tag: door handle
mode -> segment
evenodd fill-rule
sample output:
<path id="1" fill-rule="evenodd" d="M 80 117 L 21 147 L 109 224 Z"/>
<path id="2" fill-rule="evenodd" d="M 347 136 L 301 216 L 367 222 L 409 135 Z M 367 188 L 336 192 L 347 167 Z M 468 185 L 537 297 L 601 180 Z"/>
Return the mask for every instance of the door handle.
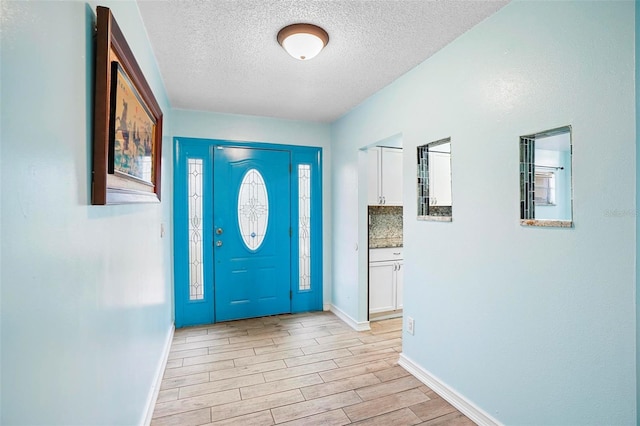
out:
<path id="1" fill-rule="evenodd" d="M 216 243 L 217 248 L 218 247 L 221 247 L 223 244 L 224 243 L 220 240 L 219 239 Z"/>

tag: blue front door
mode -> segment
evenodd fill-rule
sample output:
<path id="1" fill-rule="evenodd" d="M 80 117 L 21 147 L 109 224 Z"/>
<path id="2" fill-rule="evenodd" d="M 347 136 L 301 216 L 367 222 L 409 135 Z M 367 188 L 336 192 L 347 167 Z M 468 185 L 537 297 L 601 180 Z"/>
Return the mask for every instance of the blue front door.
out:
<path id="1" fill-rule="evenodd" d="M 291 312 L 291 266 L 290 152 L 285 151 L 239 147 L 216 146 L 214 152 L 213 221 L 214 234 L 215 322 Z"/>
<path id="2" fill-rule="evenodd" d="M 322 272 L 322 193 L 321 152 L 320 148 L 175 137 L 174 158 L 175 325 L 179 327 L 284 313 L 319 310 L 323 309 Z"/>

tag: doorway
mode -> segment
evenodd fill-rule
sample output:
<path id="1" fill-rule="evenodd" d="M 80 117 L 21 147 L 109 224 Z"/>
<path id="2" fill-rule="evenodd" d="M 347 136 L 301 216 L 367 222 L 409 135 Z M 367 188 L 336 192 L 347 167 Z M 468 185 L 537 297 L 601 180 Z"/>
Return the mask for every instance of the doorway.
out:
<path id="1" fill-rule="evenodd" d="M 403 283 L 404 279 L 403 244 L 403 165 L 402 134 L 397 134 L 362 148 L 364 162 L 367 170 L 366 177 L 367 196 L 366 205 L 366 227 L 363 231 L 367 242 L 367 317 L 370 322 L 385 319 L 403 317 Z"/>
<path id="2" fill-rule="evenodd" d="M 175 138 L 174 143 L 175 314 L 177 327 L 280 314 L 322 310 L 322 212 L 321 148 L 183 138 Z"/>

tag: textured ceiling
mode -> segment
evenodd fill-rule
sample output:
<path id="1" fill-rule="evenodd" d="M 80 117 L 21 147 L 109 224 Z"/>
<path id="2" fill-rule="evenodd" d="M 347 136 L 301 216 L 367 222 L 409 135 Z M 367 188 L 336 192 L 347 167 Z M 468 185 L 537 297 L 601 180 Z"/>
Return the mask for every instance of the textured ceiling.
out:
<path id="1" fill-rule="evenodd" d="M 470 28 L 505 5 L 509 1 L 429 0 L 199 0 L 137 0 L 173 108 L 179 108 L 325 122 L 332 122 L 433 54 Z M 294 60 L 277 44 L 276 35 L 282 27 L 297 22 L 314 23 L 329 32 L 330 40 L 326 48 L 314 59 L 307 61 Z"/>

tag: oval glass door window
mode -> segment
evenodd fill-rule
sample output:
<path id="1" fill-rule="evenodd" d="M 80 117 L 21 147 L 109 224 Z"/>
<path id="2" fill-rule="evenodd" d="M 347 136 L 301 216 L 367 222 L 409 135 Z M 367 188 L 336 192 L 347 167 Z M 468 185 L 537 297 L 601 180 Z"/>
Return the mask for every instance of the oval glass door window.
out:
<path id="1" fill-rule="evenodd" d="M 238 220 L 240 231 L 244 244 L 251 250 L 257 250 L 263 242 L 267 230 L 269 214 L 269 209 L 268 196 L 265 182 L 260 172 L 255 169 L 250 169 L 246 173 L 241 181 L 238 198 Z"/>

